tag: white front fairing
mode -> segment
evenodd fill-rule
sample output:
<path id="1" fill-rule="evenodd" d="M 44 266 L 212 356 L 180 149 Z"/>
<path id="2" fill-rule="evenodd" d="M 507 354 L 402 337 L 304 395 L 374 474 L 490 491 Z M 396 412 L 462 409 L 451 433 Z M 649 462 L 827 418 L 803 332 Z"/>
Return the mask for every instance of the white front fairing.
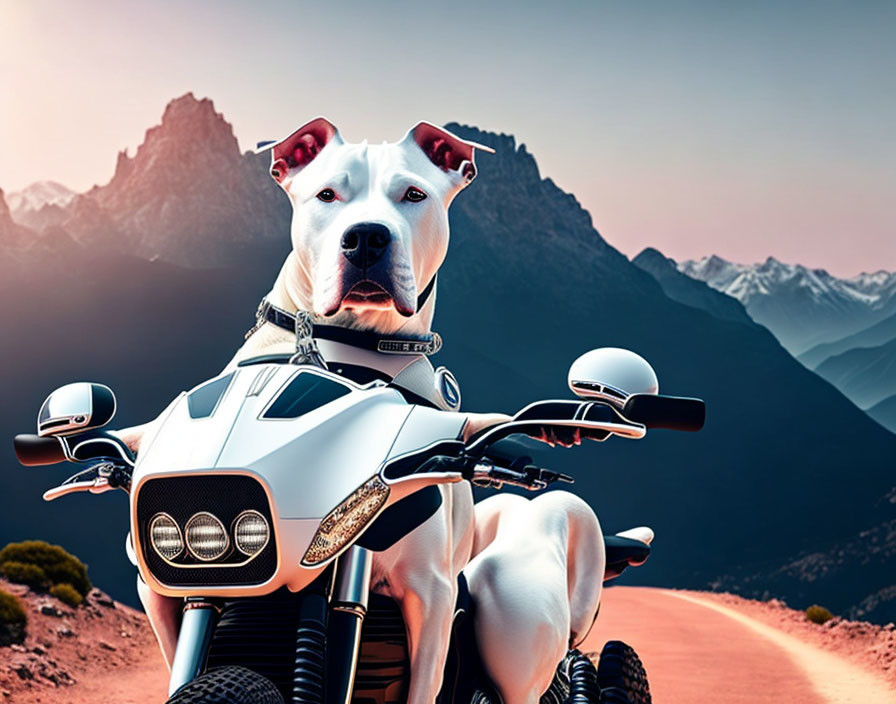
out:
<path id="1" fill-rule="evenodd" d="M 259 364 L 238 368 L 230 374 L 224 374 L 177 398 L 160 418 L 154 431 L 145 438 L 134 471 L 131 498 L 132 533 L 141 575 L 153 590 L 168 595 L 253 595 L 271 592 L 284 584 L 297 591 L 311 582 L 323 568 L 307 569 L 299 565 L 322 519 L 366 481 L 378 473 L 386 459 L 425 447 L 439 440 L 457 438 L 463 427 L 465 416 L 408 404 L 397 390 L 376 383 L 363 387 L 317 368 L 280 364 Z M 262 483 L 270 503 L 274 537 L 278 548 L 278 562 L 275 575 L 261 585 L 182 587 L 163 584 L 150 572 L 141 543 L 143 532 L 138 524 L 137 507 L 141 489 L 149 478 L 234 473 L 252 476 Z M 346 394 L 293 418 L 264 418 L 268 409 L 299 374 L 320 375 L 345 387 Z M 216 382 L 223 393 L 212 393 L 205 406 L 191 416 L 190 395 Z M 403 491 L 393 491 L 387 505 L 407 494 Z M 214 510 L 214 506 L 196 506 L 195 511 Z"/>

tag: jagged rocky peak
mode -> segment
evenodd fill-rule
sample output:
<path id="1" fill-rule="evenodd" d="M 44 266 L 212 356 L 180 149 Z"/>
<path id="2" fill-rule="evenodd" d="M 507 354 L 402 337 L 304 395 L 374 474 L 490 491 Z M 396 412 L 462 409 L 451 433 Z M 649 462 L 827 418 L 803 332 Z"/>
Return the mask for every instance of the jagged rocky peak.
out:
<path id="1" fill-rule="evenodd" d="M 505 173 L 509 170 L 516 176 L 524 181 L 541 181 L 537 164 L 534 158 L 527 150 L 525 144 L 520 144 L 518 148 L 514 136 L 503 133 L 493 133 L 472 126 L 452 122 L 445 125 L 446 129 L 464 139 L 476 142 L 495 149 L 495 154 L 481 153 L 477 155 L 477 160 L 480 170 L 496 168 Z"/>
<path id="2" fill-rule="evenodd" d="M 161 134 L 170 133 L 185 141 L 190 141 L 209 149 L 235 149 L 239 154 L 239 147 L 231 125 L 226 121 L 221 113 L 216 112 L 212 101 L 208 98 L 198 99 L 191 92 L 169 102 L 164 111 L 161 124 L 158 128 L 154 128 L 147 133 L 147 142 Z"/>
<path id="3" fill-rule="evenodd" d="M 132 155 L 125 151 L 118 152 L 115 173 L 110 181 L 75 199 L 67 208 L 66 228 L 78 242 L 100 242 L 147 259 L 158 258 L 182 265 L 201 268 L 232 264 L 244 259 L 246 249 L 257 249 L 259 244 L 288 237 L 288 204 L 264 169 L 259 169 L 254 157 L 241 154 L 232 126 L 216 111 L 213 102 L 188 93 L 166 104 L 160 123 L 147 130 L 143 141 Z"/>
<path id="4" fill-rule="evenodd" d="M 477 153 L 476 162 L 480 177 L 453 209 L 461 210 L 470 205 L 505 220 L 515 221 L 521 213 L 527 213 L 527 222 L 538 225 L 545 232 L 553 232 L 560 236 L 576 231 L 590 238 L 595 234 L 590 212 L 586 211 L 573 194 L 562 190 L 551 178 L 542 178 L 535 158 L 521 142 L 518 146 L 515 136 L 487 131 L 472 126 L 451 122 L 444 127 L 459 137 L 493 148 L 495 153 Z M 532 204 L 540 199 L 550 205 L 549 212 L 534 212 Z M 606 243 L 598 236 L 598 246 L 603 247 Z"/>
<path id="5" fill-rule="evenodd" d="M 197 99 L 191 92 L 169 102 L 163 113 L 161 123 L 147 130 L 143 141 L 132 158 L 124 151 L 118 153 L 116 169 L 112 182 L 131 177 L 136 173 L 144 173 L 157 167 L 172 171 L 190 172 L 198 176 L 201 169 L 225 162 L 234 164 L 240 160 L 239 145 L 231 125 L 215 110 L 213 102 L 209 98 Z"/>

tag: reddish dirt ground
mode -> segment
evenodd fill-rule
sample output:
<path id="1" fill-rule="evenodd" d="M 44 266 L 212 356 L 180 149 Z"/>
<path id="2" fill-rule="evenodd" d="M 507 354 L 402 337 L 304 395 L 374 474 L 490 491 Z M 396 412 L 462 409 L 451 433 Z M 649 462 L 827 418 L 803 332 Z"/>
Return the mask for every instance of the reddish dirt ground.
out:
<path id="1" fill-rule="evenodd" d="M 771 703 L 828 704 L 844 702 L 896 703 L 896 628 L 834 620 L 823 627 L 807 622 L 803 614 L 776 602 L 755 602 L 728 595 L 639 588 L 616 587 L 606 590 L 600 617 L 583 650 L 597 650 L 607 639 L 625 640 L 639 652 L 646 666 L 655 704 L 758 704 Z M 95 704 L 100 701 L 121 704 L 161 704 L 166 699 L 167 672 L 144 616 L 94 590 L 85 605 L 75 610 L 46 595 L 36 595 L 0 580 L 0 587 L 19 595 L 29 614 L 29 633 L 24 645 L 0 648 L 0 702 L 20 704 Z"/>
<path id="2" fill-rule="evenodd" d="M 48 595 L 35 595 L 22 586 L 0 580 L 0 588 L 17 595 L 25 608 L 28 617 L 27 634 L 24 644 L 0 648 L 0 702 L 19 704 L 96 704 L 108 702 L 119 704 L 158 704 L 165 701 L 168 674 L 145 615 L 116 602 L 98 590 L 93 590 L 83 605 L 75 609 Z"/>
<path id="3" fill-rule="evenodd" d="M 770 703 L 830 704 L 844 702 L 893 704 L 896 700 L 892 663 L 896 650 L 896 631 L 892 628 L 836 621 L 827 627 L 809 623 L 802 613 L 787 608 L 779 602 L 767 604 L 725 595 L 640 588 L 615 587 L 605 590 L 600 616 L 583 649 L 598 650 L 606 640 L 622 640 L 633 646 L 645 664 L 654 701 L 658 704 L 757 704 Z"/>

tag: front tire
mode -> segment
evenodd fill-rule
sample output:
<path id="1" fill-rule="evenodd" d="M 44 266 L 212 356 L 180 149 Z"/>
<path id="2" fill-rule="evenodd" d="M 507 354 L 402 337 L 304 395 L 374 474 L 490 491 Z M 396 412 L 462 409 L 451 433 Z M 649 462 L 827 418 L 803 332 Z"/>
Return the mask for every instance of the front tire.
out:
<path id="1" fill-rule="evenodd" d="M 621 641 L 609 641 L 602 650 L 597 669 L 597 680 L 600 690 L 600 704 L 652 704 L 645 668 L 633 648 Z"/>
<path id="2" fill-rule="evenodd" d="M 284 700 L 276 686 L 269 680 L 256 672 L 240 666 L 227 666 L 213 669 L 183 686 L 168 700 L 167 704 L 285 704 Z"/>

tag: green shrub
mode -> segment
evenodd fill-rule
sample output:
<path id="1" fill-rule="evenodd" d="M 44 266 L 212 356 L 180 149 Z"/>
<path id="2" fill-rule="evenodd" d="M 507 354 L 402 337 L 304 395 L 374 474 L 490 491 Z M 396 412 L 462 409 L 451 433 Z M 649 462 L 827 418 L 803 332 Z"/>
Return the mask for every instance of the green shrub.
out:
<path id="1" fill-rule="evenodd" d="M 26 585 L 35 590 L 45 590 L 49 583 L 47 576 L 43 569 L 33 564 L 25 563 L 14 561 L 10 561 L 0 564 L 0 574 L 11 582 Z"/>
<path id="2" fill-rule="evenodd" d="M 84 597 L 72 586 L 66 583 L 57 584 L 50 588 L 49 593 L 53 596 L 71 607 L 78 607 L 83 601 Z"/>
<path id="3" fill-rule="evenodd" d="M 18 599 L 13 595 L 0 589 L 0 647 L 14 643 L 21 643 L 24 639 L 27 619 L 26 614 Z"/>
<path id="4" fill-rule="evenodd" d="M 0 590 L 0 623 L 7 624 L 15 624 L 24 625 L 27 620 L 26 614 L 17 597 L 4 590 Z"/>
<path id="5" fill-rule="evenodd" d="M 87 575 L 87 568 L 82 562 L 59 546 L 51 545 L 42 541 L 26 541 L 19 543 L 10 543 L 0 551 L 0 567 L 11 562 L 15 562 L 37 566 L 45 573 L 47 580 L 50 584 L 69 584 L 83 596 L 87 595 L 92 586 Z"/>
<path id="6" fill-rule="evenodd" d="M 821 625 L 834 618 L 833 614 L 826 608 L 818 605 L 812 605 L 806 609 L 806 615 L 807 619 L 817 624 Z"/>

